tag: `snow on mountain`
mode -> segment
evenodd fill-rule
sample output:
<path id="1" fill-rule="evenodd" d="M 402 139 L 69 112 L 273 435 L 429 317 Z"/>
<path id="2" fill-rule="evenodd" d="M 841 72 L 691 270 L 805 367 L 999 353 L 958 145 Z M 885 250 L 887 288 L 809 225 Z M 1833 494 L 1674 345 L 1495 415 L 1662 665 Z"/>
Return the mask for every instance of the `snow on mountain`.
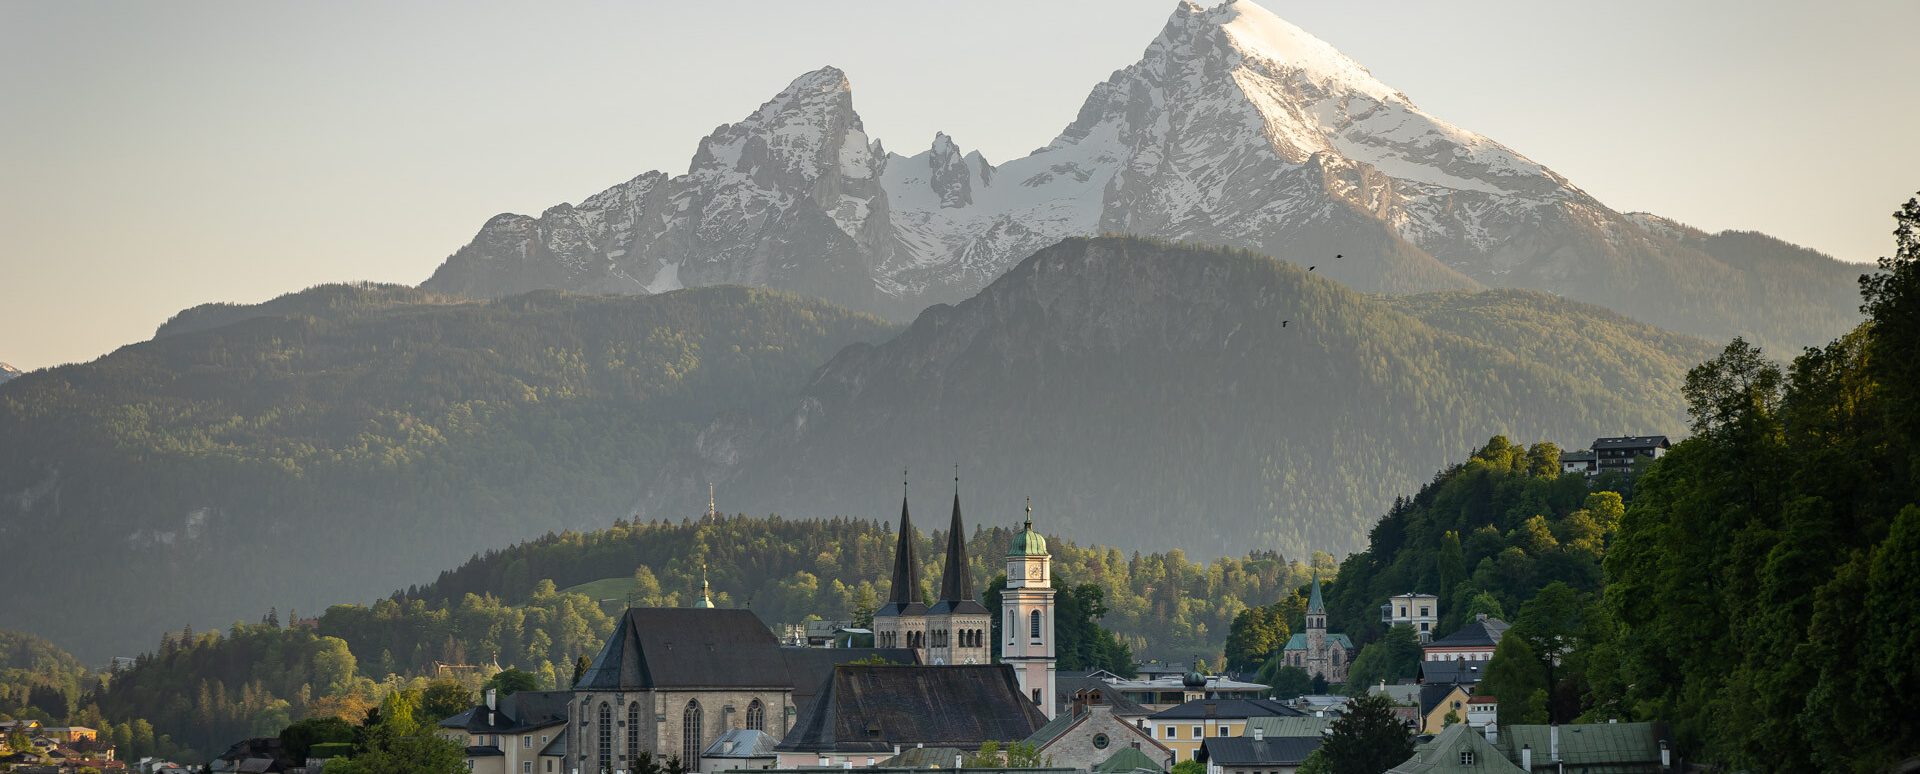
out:
<path id="1" fill-rule="evenodd" d="M 0 362 L 0 383 L 4 383 L 22 375 L 23 372 L 17 368 L 4 362 Z"/>
<path id="2" fill-rule="evenodd" d="M 1550 170 L 1508 147 L 1432 116 L 1335 48 L 1248 0 L 1208 8 L 1183 0 L 1139 59 L 1092 89 L 1076 117 L 1049 145 L 996 166 L 941 132 L 917 155 L 889 153 L 861 127 L 846 76 L 831 66 L 802 76 L 750 115 L 704 138 L 686 175 L 648 173 L 574 205 L 558 205 L 539 216 L 499 215 L 426 282 L 433 289 L 492 297 L 542 287 L 621 293 L 661 292 L 689 285 L 739 283 L 792 289 L 899 318 L 972 295 L 1024 257 L 1065 237 L 1116 232 L 1245 248 L 1304 265 L 1366 292 L 1407 292 L 1486 285 L 1541 289 L 1613 307 L 1656 323 L 1713 337 L 1742 333 L 1789 341 L 1818 340 L 1852 320 L 1851 299 L 1835 304 L 1827 286 L 1851 288 L 1851 271 L 1814 253 L 1801 260 L 1820 289 L 1801 308 L 1773 310 L 1784 322 L 1755 319 L 1759 269 L 1702 250 L 1699 240 L 1653 219 L 1616 213 Z"/>

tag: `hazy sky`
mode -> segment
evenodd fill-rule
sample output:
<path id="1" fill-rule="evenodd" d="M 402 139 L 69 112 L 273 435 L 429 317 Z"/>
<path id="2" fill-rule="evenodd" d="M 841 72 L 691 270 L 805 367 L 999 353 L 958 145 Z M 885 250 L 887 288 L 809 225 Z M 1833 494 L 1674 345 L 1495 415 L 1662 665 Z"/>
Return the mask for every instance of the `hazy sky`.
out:
<path id="1" fill-rule="evenodd" d="M 682 173 L 698 140 L 716 125 L 742 117 L 800 73 L 830 63 L 848 72 L 867 131 L 896 151 L 918 152 L 938 129 L 999 162 L 1044 144 L 1072 118 L 1091 85 L 1136 59 L 1174 7 L 1173 0 L 926 2 L 530 3 L 0 2 L 0 360 L 30 368 L 92 358 L 145 337 L 176 310 L 205 301 L 257 301 L 321 282 L 363 279 L 417 284 L 496 212 L 535 213 L 654 168 Z M 1753 228 L 1857 262 L 1888 252 L 1891 210 L 1920 187 L 1920 102 L 1911 98 L 1920 2 L 1629 2 L 1264 0 L 1268 7 L 1340 48 L 1437 116 L 1500 141 L 1561 173 L 1617 210 L 1650 210 L 1708 229 Z"/>

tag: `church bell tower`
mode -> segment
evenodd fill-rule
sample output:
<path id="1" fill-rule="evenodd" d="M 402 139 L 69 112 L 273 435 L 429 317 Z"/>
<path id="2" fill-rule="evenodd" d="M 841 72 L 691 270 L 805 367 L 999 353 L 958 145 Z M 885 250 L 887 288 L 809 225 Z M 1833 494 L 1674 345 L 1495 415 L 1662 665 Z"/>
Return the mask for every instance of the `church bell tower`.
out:
<path id="1" fill-rule="evenodd" d="M 1002 662 L 1012 666 L 1021 689 L 1049 719 L 1053 718 L 1057 708 L 1054 615 L 1054 590 L 1051 584 L 1050 556 L 1044 537 L 1033 529 L 1031 503 L 1029 498 L 1024 529 L 1013 537 L 1006 557 L 1008 582 L 1003 594 Z"/>

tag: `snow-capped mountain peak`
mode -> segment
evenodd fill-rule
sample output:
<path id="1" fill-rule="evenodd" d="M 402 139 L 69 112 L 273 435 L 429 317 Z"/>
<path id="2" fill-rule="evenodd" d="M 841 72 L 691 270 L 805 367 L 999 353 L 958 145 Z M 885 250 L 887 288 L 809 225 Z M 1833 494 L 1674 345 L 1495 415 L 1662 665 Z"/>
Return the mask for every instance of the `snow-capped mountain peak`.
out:
<path id="1" fill-rule="evenodd" d="M 890 154 L 864 130 L 846 73 L 829 66 L 803 74 L 738 122 L 720 126 L 704 139 L 684 176 L 643 175 L 574 205 L 558 205 L 539 216 L 501 215 L 427 282 L 432 289 L 497 296 L 542 287 L 637 293 L 724 282 L 765 285 L 809 293 L 899 319 L 932 304 L 964 300 L 1026 256 L 1065 237 L 1121 233 L 1244 248 L 1304 265 L 1365 292 L 1401 292 L 1494 285 L 1548 290 L 1716 336 L 1745 328 L 1725 323 L 1753 304 L 1674 291 L 1695 277 L 1744 288 L 1741 271 L 1691 246 L 1698 238 L 1615 212 L 1543 166 L 1498 142 L 1435 117 L 1331 45 L 1250 0 L 1232 0 L 1212 7 L 1181 0 L 1138 59 L 1092 87 L 1074 119 L 1044 147 L 996 166 L 942 132 L 914 156 Z"/>

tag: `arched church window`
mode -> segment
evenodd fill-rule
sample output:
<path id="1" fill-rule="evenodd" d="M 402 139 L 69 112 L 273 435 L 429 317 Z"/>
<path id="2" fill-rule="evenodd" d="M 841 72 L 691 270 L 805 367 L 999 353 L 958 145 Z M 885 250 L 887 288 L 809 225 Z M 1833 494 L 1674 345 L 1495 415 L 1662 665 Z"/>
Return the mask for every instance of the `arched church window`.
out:
<path id="1" fill-rule="evenodd" d="M 751 701 L 746 711 L 745 723 L 748 730 L 764 731 L 764 719 L 765 711 L 764 706 L 758 698 Z"/>
<path id="2" fill-rule="evenodd" d="M 613 751 L 613 730 L 611 705 L 606 702 L 602 702 L 598 710 L 597 721 L 597 750 L 599 767 L 604 770 L 611 766 Z"/>
<path id="3" fill-rule="evenodd" d="M 1030 613 L 1029 618 L 1030 637 L 1037 642 L 1042 637 L 1042 619 L 1040 611 L 1036 610 Z"/>
<path id="4" fill-rule="evenodd" d="M 626 754 L 629 761 L 638 760 L 640 749 L 640 737 L 638 732 L 641 718 L 639 701 L 627 704 L 626 737 Z"/>
<path id="5" fill-rule="evenodd" d="M 683 734 L 681 756 L 682 763 L 690 771 L 698 769 L 703 735 L 703 710 L 698 700 L 690 700 L 683 712 Z"/>

